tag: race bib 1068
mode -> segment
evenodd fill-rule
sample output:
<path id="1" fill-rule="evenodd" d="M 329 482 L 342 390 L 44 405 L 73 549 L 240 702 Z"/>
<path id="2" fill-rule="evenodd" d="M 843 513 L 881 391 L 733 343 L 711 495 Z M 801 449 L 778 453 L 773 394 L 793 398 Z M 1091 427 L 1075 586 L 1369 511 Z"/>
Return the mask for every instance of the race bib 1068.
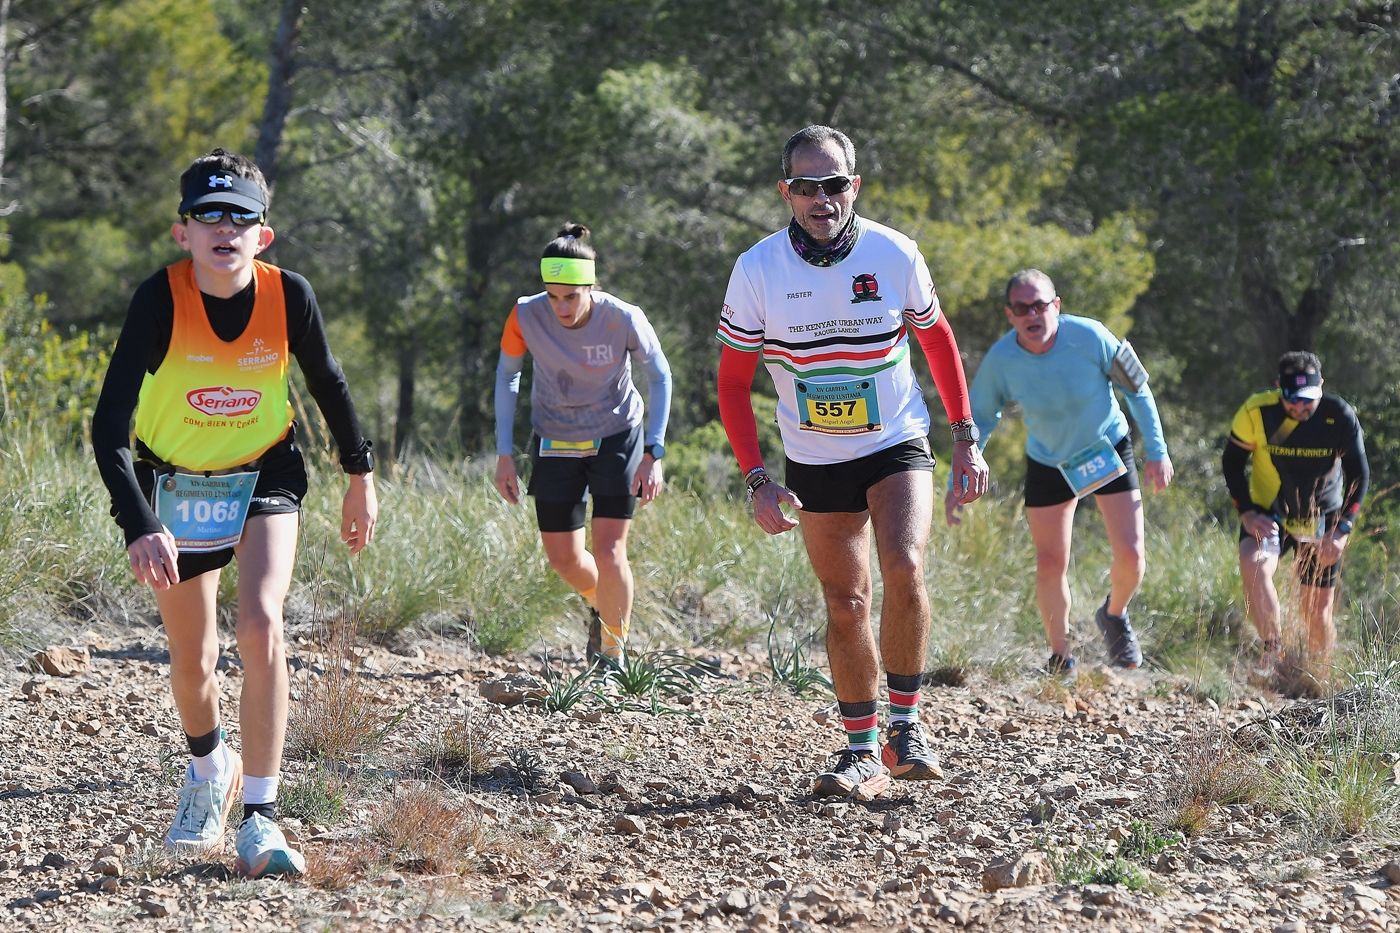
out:
<path id="1" fill-rule="evenodd" d="M 821 384 L 798 380 L 795 384 L 799 425 L 802 430 L 828 434 L 861 434 L 880 431 L 882 427 L 877 394 L 873 380 L 866 379 Z"/>
<path id="2" fill-rule="evenodd" d="M 221 550 L 234 546 L 240 539 L 258 476 L 258 471 L 209 476 L 176 472 L 157 475 L 153 503 L 158 518 L 174 537 L 179 552 L 196 553 Z"/>

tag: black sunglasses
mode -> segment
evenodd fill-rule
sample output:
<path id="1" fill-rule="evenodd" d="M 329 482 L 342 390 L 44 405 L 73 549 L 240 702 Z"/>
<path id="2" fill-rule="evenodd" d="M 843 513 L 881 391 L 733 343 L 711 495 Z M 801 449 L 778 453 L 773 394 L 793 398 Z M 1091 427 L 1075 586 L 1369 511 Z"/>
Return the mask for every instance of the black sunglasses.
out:
<path id="1" fill-rule="evenodd" d="M 266 217 L 263 213 L 255 211 L 243 211 L 228 207 L 213 207 L 193 210 L 184 215 L 203 225 L 216 225 L 222 223 L 226 216 L 234 226 L 245 227 L 263 223 Z"/>
<path id="2" fill-rule="evenodd" d="M 834 174 L 822 177 L 798 176 L 784 180 L 791 193 L 801 197 L 815 197 L 819 190 L 825 192 L 829 197 L 833 197 L 850 189 L 853 183 L 852 176 L 841 174 Z"/>
<path id="3" fill-rule="evenodd" d="M 1010 302 L 1008 305 L 1015 317 L 1022 317 L 1027 315 L 1032 311 L 1042 315 L 1051 307 L 1056 299 L 1053 298 L 1047 301 L 1043 299 L 1028 303 L 1022 303 Z"/>

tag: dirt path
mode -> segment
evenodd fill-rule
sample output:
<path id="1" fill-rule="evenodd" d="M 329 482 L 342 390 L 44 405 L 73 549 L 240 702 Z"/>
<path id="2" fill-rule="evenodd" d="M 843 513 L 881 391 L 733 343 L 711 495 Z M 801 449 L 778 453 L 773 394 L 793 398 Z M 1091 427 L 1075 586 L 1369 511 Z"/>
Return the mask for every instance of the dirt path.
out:
<path id="1" fill-rule="evenodd" d="M 153 929 L 808 929 L 823 925 L 899 931 L 951 924 L 987 929 L 1316 930 L 1400 928 L 1400 886 L 1389 888 L 1380 871 L 1396 854 L 1378 849 L 1311 852 L 1297 844 L 1292 829 L 1263 807 L 1235 806 L 1218 810 L 1204 836 L 1143 859 L 1147 889 L 1055 884 L 1041 850 L 1062 859 L 1130 833 L 1134 820 L 1152 819 L 1181 784 L 1173 761 L 1200 730 L 1236 725 L 1261 712 L 1257 703 L 1221 712 L 1154 674 L 1096 672 L 1066 694 L 1037 677 L 926 689 L 924 715 L 942 757 L 945 781 L 896 785 L 887 796 L 869 803 L 809 799 L 810 777 L 842 741 L 838 723 L 819 699 L 798 699 L 770 682 L 766 658 L 732 655 L 687 695 L 668 697 L 661 712 L 547 714 L 532 705 L 502 706 L 479 695 L 484 683 L 541 670 L 537 658 L 505 660 L 462 655 L 439 643 L 365 654 L 360 682 L 374 708 L 398 717 L 385 738 L 345 774 L 346 807 L 340 819 L 286 821 L 309 857 L 307 880 L 248 882 L 231 877 L 232 854 L 180 864 L 155 851 L 172 813 L 183 753 L 157 631 L 142 631 L 146 643 L 89 637 L 88 669 L 64 678 L 7 668 L 0 679 L 0 927 L 78 930 Z M 418 763 L 434 738 L 453 728 L 473 736 L 468 750 L 494 769 L 467 785 L 424 779 Z M 309 641 L 293 639 L 294 692 L 307 696 L 327 661 Z M 289 761 L 283 792 L 319 773 L 312 763 Z M 236 659 L 226 665 L 221 687 L 230 705 L 241 684 Z M 396 831 L 400 854 L 391 865 L 387 840 Z"/>

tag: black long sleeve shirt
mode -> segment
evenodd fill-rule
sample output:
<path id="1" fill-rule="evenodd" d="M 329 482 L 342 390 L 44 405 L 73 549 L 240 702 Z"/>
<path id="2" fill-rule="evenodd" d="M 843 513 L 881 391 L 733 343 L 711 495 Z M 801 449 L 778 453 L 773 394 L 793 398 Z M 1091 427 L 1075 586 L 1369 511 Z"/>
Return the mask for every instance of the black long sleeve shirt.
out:
<path id="1" fill-rule="evenodd" d="M 143 535 L 160 532 L 162 527 L 136 482 L 131 445 L 131 424 L 145 375 L 157 371 L 168 351 L 173 327 L 174 303 L 166 269 L 145 280 L 135 291 L 115 347 L 94 414 L 92 442 L 100 475 L 113 499 L 113 513 L 129 544 Z M 340 452 L 340 463 L 348 472 L 365 472 L 371 447 L 358 420 L 343 372 L 329 349 L 320 308 L 310 284 L 300 274 L 281 269 L 286 308 L 289 349 L 296 358 L 311 394 L 325 418 Z M 252 281 L 244 290 L 227 299 L 203 294 L 205 310 L 212 329 L 222 340 L 233 341 L 248 327 L 254 304 L 255 286 Z"/>

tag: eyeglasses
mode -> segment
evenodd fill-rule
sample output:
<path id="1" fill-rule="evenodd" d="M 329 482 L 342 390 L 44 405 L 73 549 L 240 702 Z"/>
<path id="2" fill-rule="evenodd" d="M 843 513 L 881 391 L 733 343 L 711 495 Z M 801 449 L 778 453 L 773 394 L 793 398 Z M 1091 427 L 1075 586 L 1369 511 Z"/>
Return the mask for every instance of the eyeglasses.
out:
<path id="1" fill-rule="evenodd" d="M 266 217 L 263 213 L 255 211 L 243 211 L 228 207 L 201 208 L 188 212 L 185 216 L 205 225 L 216 225 L 222 223 L 226 217 L 234 226 L 245 227 L 263 223 Z"/>
<path id="2" fill-rule="evenodd" d="M 799 176 L 783 180 L 789 189 L 790 193 L 802 197 L 815 197 L 819 190 L 824 192 L 831 198 L 850 189 L 853 183 L 852 176 L 841 174 L 833 174 L 822 177 Z"/>
<path id="3" fill-rule="evenodd" d="M 1023 317 L 1029 314 L 1033 311 L 1041 315 L 1045 314 L 1057 299 L 1057 296 L 1049 300 L 1038 300 L 1028 303 L 1009 302 L 1008 305 L 1015 317 Z"/>

